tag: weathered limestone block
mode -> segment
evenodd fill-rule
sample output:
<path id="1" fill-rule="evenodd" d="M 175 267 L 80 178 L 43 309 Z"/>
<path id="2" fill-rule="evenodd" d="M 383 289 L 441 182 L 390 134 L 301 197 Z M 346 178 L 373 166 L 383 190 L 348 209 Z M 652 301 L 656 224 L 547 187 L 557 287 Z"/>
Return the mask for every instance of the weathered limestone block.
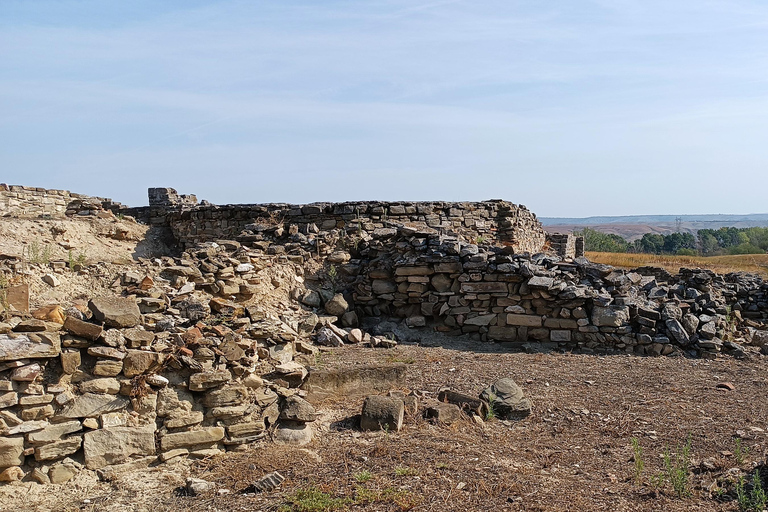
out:
<path id="1" fill-rule="evenodd" d="M 103 327 L 89 322 L 84 321 L 70 315 L 64 320 L 64 327 L 70 334 L 84 338 L 95 342 L 103 332 Z"/>
<path id="2" fill-rule="evenodd" d="M 119 393 L 120 389 L 120 383 L 114 378 L 97 378 L 80 383 L 80 390 L 84 393 L 91 393 L 115 395 Z"/>
<path id="3" fill-rule="evenodd" d="M 219 371 L 205 372 L 192 374 L 189 379 L 189 389 L 192 391 L 201 391 L 218 386 L 230 381 L 232 377 L 231 373 L 227 370 L 223 370 Z"/>
<path id="4" fill-rule="evenodd" d="M 161 365 L 163 358 L 162 354 L 154 352 L 139 350 L 128 350 L 124 360 L 122 372 L 128 378 L 140 375 L 157 368 Z"/>
<path id="5" fill-rule="evenodd" d="M 537 327 L 541 327 L 543 323 L 541 316 L 509 313 L 506 318 L 506 324 L 509 325 L 514 326 Z"/>
<path id="6" fill-rule="evenodd" d="M 110 360 L 100 360 L 95 363 L 92 373 L 96 376 L 105 377 L 113 377 L 118 375 L 122 371 L 123 365 L 122 361 Z"/>
<path id="7" fill-rule="evenodd" d="M 75 373 L 78 369 L 81 363 L 81 355 L 79 350 L 75 349 L 65 349 L 60 355 L 61 362 L 62 366 L 62 371 L 66 374 L 70 375 Z"/>
<path id="8" fill-rule="evenodd" d="M 94 318 L 99 321 L 110 327 L 119 328 L 133 327 L 139 324 L 141 319 L 141 313 L 134 299 L 119 297 L 101 297 L 92 299 L 89 303 L 89 307 L 93 313 Z"/>
<path id="9" fill-rule="evenodd" d="M 248 399 L 248 395 L 247 388 L 240 386 L 228 386 L 223 388 L 208 392 L 203 398 L 203 402 L 205 406 L 210 408 L 227 406 L 238 405 L 244 402 Z"/>
<path id="10" fill-rule="evenodd" d="M 43 430 L 27 434 L 27 438 L 30 444 L 45 444 L 57 441 L 64 436 L 78 431 L 82 429 L 82 424 L 78 421 L 69 421 L 67 422 L 47 425 Z"/>
<path id="11" fill-rule="evenodd" d="M 10 467 L 24 464 L 24 437 L 0 437 L 0 470 Z"/>
<path id="12" fill-rule="evenodd" d="M 37 447 L 34 452 L 36 460 L 41 461 L 58 459 L 74 453 L 79 450 L 82 444 L 82 436 L 76 435 L 67 438 Z"/>
<path id="13" fill-rule="evenodd" d="M 175 449 L 198 445 L 209 444 L 216 443 L 224 438 L 225 431 L 223 427 L 213 427 L 197 431 L 173 433 L 164 435 L 160 440 L 161 447 L 163 451 L 167 451 Z"/>
<path id="14" fill-rule="evenodd" d="M 313 435 L 313 430 L 309 423 L 286 421 L 281 421 L 274 433 L 274 442 L 283 445 L 302 446 L 311 442 Z"/>
<path id="15" fill-rule="evenodd" d="M 362 396 L 370 393 L 385 392 L 392 389 L 405 387 L 405 379 L 407 371 L 407 365 L 399 363 L 399 364 L 376 366 L 369 366 L 341 369 L 312 369 L 308 377 L 302 386 L 308 393 L 308 399 L 312 402 L 319 401 L 332 396 Z"/>
<path id="16" fill-rule="evenodd" d="M 99 469 L 108 465 L 119 464 L 124 462 L 135 456 L 147 456 L 156 454 L 155 439 L 155 428 L 154 423 L 140 428 L 130 427 L 121 427 L 105 428 L 89 432 L 84 435 L 83 446 L 86 468 L 93 470 Z"/>
<path id="17" fill-rule="evenodd" d="M 429 405 L 424 412 L 424 417 L 440 423 L 448 424 L 449 425 L 461 420 L 463 417 L 460 407 L 452 403 L 443 403 L 439 402 Z"/>
<path id="18" fill-rule="evenodd" d="M 368 397 L 364 400 L 360 422 L 361 430 L 380 430 L 399 431 L 402 427 L 404 415 L 404 402 L 399 398 L 374 395 Z"/>
<path id="19" fill-rule="evenodd" d="M 465 282 L 461 284 L 461 293 L 508 293 L 509 289 L 507 283 L 503 282 Z"/>
<path id="20" fill-rule="evenodd" d="M 628 307 L 624 306 L 607 306 L 609 307 L 594 306 L 592 314 L 592 324 L 599 327 L 620 327 L 629 323 L 630 316 Z"/>
<path id="21" fill-rule="evenodd" d="M 129 403 L 128 399 L 120 396 L 106 395 L 87 393 L 76 397 L 64 407 L 57 417 L 70 419 L 81 418 L 95 418 L 102 414 L 117 411 L 126 408 Z"/>

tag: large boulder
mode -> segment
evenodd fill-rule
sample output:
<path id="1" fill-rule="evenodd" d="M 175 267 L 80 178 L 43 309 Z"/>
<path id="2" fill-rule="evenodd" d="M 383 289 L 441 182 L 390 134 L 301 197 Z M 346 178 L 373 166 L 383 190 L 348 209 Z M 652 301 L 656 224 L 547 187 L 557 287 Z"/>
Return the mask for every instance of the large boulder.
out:
<path id="1" fill-rule="evenodd" d="M 487 402 L 496 417 L 502 419 L 522 419 L 531 414 L 531 401 L 525 397 L 522 389 L 510 378 L 501 378 L 481 393 L 481 398 Z"/>
<path id="2" fill-rule="evenodd" d="M 134 299 L 118 297 L 100 297 L 90 300 L 89 307 L 95 319 L 110 327 L 119 328 L 124 328 L 133 327 L 139 324 L 141 319 L 141 313 Z"/>

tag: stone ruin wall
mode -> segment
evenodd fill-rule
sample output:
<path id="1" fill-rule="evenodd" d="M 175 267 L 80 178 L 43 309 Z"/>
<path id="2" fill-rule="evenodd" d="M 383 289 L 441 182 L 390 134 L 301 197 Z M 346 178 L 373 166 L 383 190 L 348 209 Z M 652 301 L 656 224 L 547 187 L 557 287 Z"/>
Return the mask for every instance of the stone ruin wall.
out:
<path id="1" fill-rule="evenodd" d="M 468 335 L 479 341 L 507 342 L 519 348 L 535 350 L 551 349 L 584 353 L 625 353 L 641 355 L 688 355 L 711 358 L 721 351 L 739 354 L 740 348 L 728 340 L 728 314 L 762 323 L 768 319 L 768 286 L 759 279 L 739 275 L 719 276 L 708 271 L 685 270 L 677 277 L 651 268 L 628 271 L 590 263 L 583 259 L 573 261 L 545 255 L 518 255 L 492 247 L 463 244 L 434 235 L 400 233 L 391 239 L 372 240 L 361 252 L 364 256 L 347 291 L 361 318 L 394 316 L 406 319 L 407 324 L 414 327 L 427 326 L 448 335 Z"/>
<path id="2" fill-rule="evenodd" d="M 180 257 L 145 262 L 142 274 L 125 273 L 118 293 L 126 297 L 94 300 L 77 315 L 72 310 L 58 333 L 33 320 L 0 325 L 0 480 L 18 473 L 42 483 L 68 481 L 83 465 L 107 479 L 121 471 L 182 456 L 205 457 L 225 449 L 238 449 L 265 437 L 276 422 L 289 423 L 288 431 L 300 435 L 315 415 L 299 398 L 307 370 L 295 360 L 317 349 L 305 340 L 320 325 L 287 324 L 257 308 L 240 306 L 258 279 L 257 270 L 268 261 L 299 268 L 319 253 L 326 273 L 305 278 L 310 289 L 292 291 L 291 296 L 305 304 L 304 315 L 322 314 L 324 305 L 342 293 L 350 312 L 338 321 L 346 327 L 361 326 L 375 335 L 377 321 L 403 317 L 407 325 L 526 350 L 553 349 L 580 353 L 715 356 L 722 351 L 739 357 L 742 346 L 728 339 L 731 314 L 758 328 L 768 323 L 768 285 L 759 278 L 691 270 L 674 277 L 659 269 L 624 270 L 537 252 L 545 242 L 534 214 L 508 203 L 355 203 L 294 206 L 284 205 L 224 206 L 197 205 L 195 197 L 157 193 L 150 208 L 118 210 L 172 229 L 188 250 Z M 569 256 L 579 254 L 579 241 L 572 236 L 550 237 L 550 245 Z M 233 318 L 232 328 L 204 322 L 210 313 Z M 753 344 L 768 344 L 768 330 L 751 330 Z M 152 282 L 159 274 L 172 288 L 159 294 Z M 35 190 L 24 197 L 46 197 L 47 191 Z M 344 338 L 344 330 L 333 325 L 333 332 Z M 338 270 L 335 279 L 328 279 L 331 268 Z M 195 248 L 196 242 L 219 241 Z M 194 295 L 208 293 L 203 302 Z"/>
<path id="3" fill-rule="evenodd" d="M 536 216 L 524 206 L 498 200 L 478 202 L 383 202 L 377 201 L 334 203 L 316 203 L 305 205 L 280 204 L 226 205 L 195 204 L 196 196 L 179 196 L 174 189 L 149 189 L 150 207 L 133 212 L 140 218 L 144 218 L 153 226 L 168 226 L 180 247 L 190 247 L 200 243 L 224 238 L 246 242 L 254 240 L 243 236 L 243 232 L 249 225 L 260 224 L 266 228 L 284 225 L 288 229 L 293 225 L 300 233 L 307 234 L 336 230 L 351 235 L 371 234 L 376 230 L 398 225 L 430 228 L 442 233 L 458 234 L 468 240 L 510 246 L 517 252 L 537 253 L 545 246 L 547 236 Z"/>
<path id="4" fill-rule="evenodd" d="M 118 212 L 126 207 L 107 198 L 94 197 L 63 190 L 48 189 L 24 186 L 0 184 L 0 216 L 9 217 L 43 217 L 60 218 L 66 216 L 91 214 L 99 210 L 106 210 Z"/>

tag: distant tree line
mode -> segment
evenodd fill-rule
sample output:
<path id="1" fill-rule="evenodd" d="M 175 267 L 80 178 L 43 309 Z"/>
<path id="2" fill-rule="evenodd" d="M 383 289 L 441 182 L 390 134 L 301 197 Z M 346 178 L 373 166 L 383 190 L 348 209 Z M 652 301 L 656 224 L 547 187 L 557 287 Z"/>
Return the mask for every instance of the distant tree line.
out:
<path id="1" fill-rule="evenodd" d="M 707 229 L 698 230 L 697 235 L 689 233 L 674 233 L 667 235 L 652 233 L 646 233 L 640 239 L 630 242 L 618 235 L 602 233 L 590 228 L 585 228 L 581 231 L 575 232 L 576 236 L 583 236 L 585 240 L 585 247 L 586 251 L 603 252 L 626 252 L 656 254 L 700 255 L 710 256 L 732 254 L 759 254 L 768 252 L 768 228 L 757 227 L 747 228 L 724 227 L 717 230 Z"/>

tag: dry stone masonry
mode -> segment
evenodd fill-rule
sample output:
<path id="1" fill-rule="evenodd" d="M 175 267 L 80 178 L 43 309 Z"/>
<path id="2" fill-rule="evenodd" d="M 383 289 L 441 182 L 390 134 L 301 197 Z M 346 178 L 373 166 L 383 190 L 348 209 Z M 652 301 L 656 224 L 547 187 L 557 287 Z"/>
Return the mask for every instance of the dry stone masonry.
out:
<path id="1" fill-rule="evenodd" d="M 178 254 L 137 261 L 111 286 L 114 293 L 28 311 L 29 297 L 5 293 L 0 331 L 0 482 L 26 478 L 43 483 L 64 483 L 85 467 L 108 479 L 120 471 L 181 457 L 204 457 L 266 440 L 299 446 L 312 440 L 317 414 L 311 402 L 336 394 L 371 393 L 364 403 L 362 428 L 400 428 L 404 416 L 420 411 L 419 398 L 390 392 L 404 381 L 405 364 L 385 369 L 362 367 L 341 375 L 311 367 L 319 347 L 360 343 L 387 349 L 403 339 L 416 340 L 427 330 L 528 351 L 555 350 L 586 353 L 715 358 L 720 352 L 743 358 L 755 352 L 748 344 L 768 348 L 768 285 L 756 276 L 683 269 L 677 276 L 656 268 L 625 270 L 594 264 L 581 257 L 584 245 L 573 236 L 557 235 L 547 240 L 535 216 L 526 209 L 500 200 L 475 203 L 367 203 L 213 206 L 168 189 L 150 189 L 150 207 L 128 209 L 109 201 L 37 189 L 3 188 L 4 215 L 66 216 L 129 214 L 167 232 L 182 248 Z M 469 415 L 480 422 L 494 403 L 496 416 L 518 420 L 531 413 L 531 404 L 514 382 L 502 378 L 477 398 L 442 389 L 438 400 L 424 402 L 425 417 L 447 424 Z M 263 288 L 285 290 L 278 310 L 255 299 Z M 0 274 L 17 278 L 23 270 L 16 260 L 0 260 Z M 54 209 L 45 210 L 49 196 L 55 195 Z"/>

